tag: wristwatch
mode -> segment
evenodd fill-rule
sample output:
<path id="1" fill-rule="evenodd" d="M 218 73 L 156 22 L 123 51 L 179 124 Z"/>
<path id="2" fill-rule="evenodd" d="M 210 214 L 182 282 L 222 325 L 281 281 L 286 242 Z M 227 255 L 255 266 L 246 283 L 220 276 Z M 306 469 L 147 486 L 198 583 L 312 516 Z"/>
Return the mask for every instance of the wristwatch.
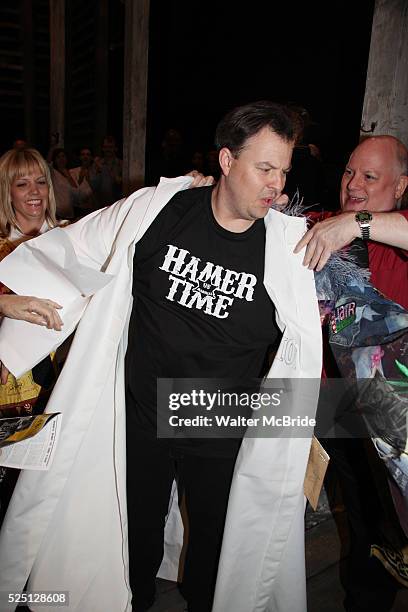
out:
<path id="1" fill-rule="evenodd" d="M 362 240 L 370 240 L 370 223 L 373 218 L 371 213 L 366 210 L 356 212 L 355 217 L 356 222 L 359 224 L 361 235 Z"/>

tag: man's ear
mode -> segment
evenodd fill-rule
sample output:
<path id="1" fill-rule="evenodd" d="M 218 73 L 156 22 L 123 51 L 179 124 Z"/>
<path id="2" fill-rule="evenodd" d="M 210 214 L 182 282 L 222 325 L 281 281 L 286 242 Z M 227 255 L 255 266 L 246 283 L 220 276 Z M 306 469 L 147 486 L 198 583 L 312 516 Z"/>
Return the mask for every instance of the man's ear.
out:
<path id="1" fill-rule="evenodd" d="M 395 199 L 398 200 L 401 198 L 405 191 L 408 185 L 408 175 L 401 175 L 398 182 L 395 192 Z"/>
<path id="2" fill-rule="evenodd" d="M 219 152 L 219 163 L 223 173 L 226 176 L 228 176 L 234 157 L 231 151 L 227 147 L 223 147 Z"/>

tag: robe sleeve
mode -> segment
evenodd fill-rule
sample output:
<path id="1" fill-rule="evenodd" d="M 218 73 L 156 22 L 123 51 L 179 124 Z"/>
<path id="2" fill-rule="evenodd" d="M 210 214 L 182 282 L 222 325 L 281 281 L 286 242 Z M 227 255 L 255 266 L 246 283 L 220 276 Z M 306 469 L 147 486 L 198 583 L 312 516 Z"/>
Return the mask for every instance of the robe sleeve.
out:
<path id="1" fill-rule="evenodd" d="M 76 254 L 80 262 L 85 265 L 95 268 L 100 269 L 105 267 L 111 256 L 115 246 L 115 239 L 132 206 L 137 206 L 139 198 L 149 193 L 153 196 L 155 190 L 154 186 L 140 190 L 126 199 L 122 199 L 103 209 L 94 212 L 86 216 L 65 228 L 64 229 L 68 236 L 74 248 Z"/>

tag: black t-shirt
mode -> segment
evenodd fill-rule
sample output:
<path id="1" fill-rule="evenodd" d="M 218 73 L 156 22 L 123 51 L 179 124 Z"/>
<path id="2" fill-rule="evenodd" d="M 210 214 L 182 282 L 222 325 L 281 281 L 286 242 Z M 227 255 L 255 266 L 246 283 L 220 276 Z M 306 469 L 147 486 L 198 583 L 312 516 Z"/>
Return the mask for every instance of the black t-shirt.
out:
<path id="1" fill-rule="evenodd" d="M 269 348 L 278 337 L 274 307 L 263 285 L 265 228 L 263 220 L 256 221 L 247 231 L 240 233 L 229 232 L 220 226 L 213 216 L 211 204 L 212 187 L 190 189 L 177 193 L 161 212 L 135 247 L 133 285 L 134 302 L 130 324 L 126 363 L 127 381 L 127 407 L 133 423 L 143 436 L 156 436 L 156 378 L 230 378 L 249 379 L 259 377 Z M 192 447 L 199 441 L 191 439 Z"/>

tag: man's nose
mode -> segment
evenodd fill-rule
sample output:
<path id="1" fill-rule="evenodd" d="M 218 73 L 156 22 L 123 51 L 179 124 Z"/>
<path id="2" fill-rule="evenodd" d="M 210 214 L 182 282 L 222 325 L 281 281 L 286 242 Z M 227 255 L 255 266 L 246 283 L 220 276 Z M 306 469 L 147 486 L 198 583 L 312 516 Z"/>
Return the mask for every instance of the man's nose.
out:
<path id="1" fill-rule="evenodd" d="M 279 192 L 279 193 L 282 192 L 285 185 L 285 177 L 283 174 L 279 173 L 274 173 L 273 175 L 268 177 L 267 186 L 268 188 L 273 189 Z"/>
<path id="2" fill-rule="evenodd" d="M 356 173 L 354 174 L 348 178 L 347 184 L 347 188 L 350 190 L 357 190 L 361 188 L 362 182 L 362 178 L 360 174 Z"/>

